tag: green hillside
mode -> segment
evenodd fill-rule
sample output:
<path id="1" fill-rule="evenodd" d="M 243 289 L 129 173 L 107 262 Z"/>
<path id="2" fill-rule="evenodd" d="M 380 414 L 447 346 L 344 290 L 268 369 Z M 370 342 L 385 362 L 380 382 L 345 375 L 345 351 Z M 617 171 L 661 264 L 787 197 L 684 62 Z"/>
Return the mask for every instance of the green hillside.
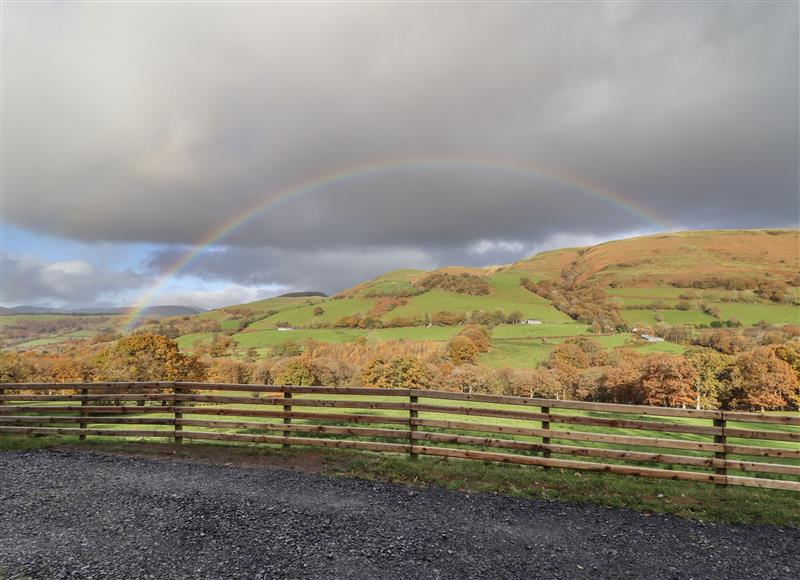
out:
<path id="1" fill-rule="evenodd" d="M 671 327 L 695 329 L 735 326 L 800 324 L 800 236 L 797 230 L 757 230 L 753 231 L 694 231 L 618 240 L 585 248 L 571 248 L 544 252 L 510 265 L 482 268 L 447 267 L 431 272 L 409 269 L 394 270 L 344 290 L 333 296 L 282 296 L 190 315 L 148 320 L 176 339 L 182 349 L 192 350 L 208 345 L 215 336 L 229 335 L 235 357 L 254 350 L 261 356 L 290 341 L 300 345 L 309 338 L 331 344 L 362 340 L 372 343 L 392 340 L 448 342 L 468 321 L 492 325 L 492 349 L 480 357 L 486 366 L 533 367 L 546 357 L 553 346 L 568 337 L 592 334 L 591 320 L 581 319 L 562 304 L 546 298 L 519 283 L 525 277 L 533 283 L 546 279 L 557 285 L 573 279 L 577 288 L 597 289 L 629 329 Z M 71 317 L 45 314 L 24 316 L 4 316 L 7 343 L 17 348 L 51 349 L 116 329 L 115 317 Z M 685 347 L 665 341 L 644 343 L 629 332 L 607 332 L 595 339 L 608 348 L 627 346 L 647 352 L 680 352 Z M 585 294 L 575 294 L 566 301 L 584 307 Z M 520 318 L 537 324 L 508 324 Z"/>
<path id="2" fill-rule="evenodd" d="M 746 326 L 758 324 L 800 324 L 800 292 L 797 285 L 800 268 L 800 238 L 795 230 L 684 232 L 620 240 L 585 248 L 572 248 L 545 252 L 508 266 L 485 268 L 446 268 L 433 272 L 407 269 L 392 271 L 344 290 L 329 298 L 275 298 L 204 313 L 196 317 L 219 321 L 222 330 L 230 334 L 237 349 L 256 349 L 259 353 L 288 342 L 302 343 L 306 339 L 337 343 L 362 339 L 371 342 L 387 340 L 447 341 L 458 332 L 458 326 L 428 325 L 430 318 L 443 311 L 470 317 L 476 312 L 501 312 L 505 317 L 516 311 L 539 324 L 499 324 L 494 327 L 492 349 L 481 358 L 489 366 L 535 366 L 563 337 L 587 335 L 590 325 L 573 319 L 547 299 L 521 286 L 520 279 L 559 281 L 564 271 L 570 271 L 583 285 L 600 288 L 619 310 L 628 327 L 667 325 L 700 328 L 731 322 Z M 423 289 L 419 283 L 433 273 L 472 276 L 487 283 L 485 294 L 471 294 L 439 288 Z M 667 342 L 640 344 L 631 333 L 597 337 L 607 347 L 631 346 L 644 351 L 680 352 L 684 347 Z M 191 348 L 211 339 L 212 333 L 191 333 L 178 338 L 182 348 Z M 784 285 L 786 293 L 779 299 L 772 299 L 758 287 L 766 281 Z M 345 327 L 346 318 L 369 319 L 365 327 Z M 398 319 L 415 322 L 394 328 Z"/>

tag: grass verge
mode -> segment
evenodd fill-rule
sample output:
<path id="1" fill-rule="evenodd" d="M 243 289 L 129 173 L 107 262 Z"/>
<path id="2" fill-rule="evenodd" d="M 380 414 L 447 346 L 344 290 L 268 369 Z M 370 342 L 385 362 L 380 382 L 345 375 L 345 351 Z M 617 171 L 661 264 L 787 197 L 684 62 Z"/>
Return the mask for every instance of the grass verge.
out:
<path id="1" fill-rule="evenodd" d="M 275 446 L 246 444 L 146 443 L 99 439 L 79 444 L 76 437 L 34 437 L 7 435 L 0 438 L 0 452 L 77 445 L 88 450 L 104 452 L 176 457 L 181 459 L 250 466 L 310 470 L 327 475 L 394 482 L 421 487 L 439 487 L 462 492 L 499 494 L 528 499 L 554 500 L 630 509 L 645 513 L 666 513 L 702 521 L 761 524 L 800 527 L 800 494 L 794 492 L 737 487 L 720 487 L 709 484 L 651 479 L 559 469 L 545 470 L 537 467 L 426 457 L 410 460 L 407 456 L 331 449 L 283 448 Z"/>

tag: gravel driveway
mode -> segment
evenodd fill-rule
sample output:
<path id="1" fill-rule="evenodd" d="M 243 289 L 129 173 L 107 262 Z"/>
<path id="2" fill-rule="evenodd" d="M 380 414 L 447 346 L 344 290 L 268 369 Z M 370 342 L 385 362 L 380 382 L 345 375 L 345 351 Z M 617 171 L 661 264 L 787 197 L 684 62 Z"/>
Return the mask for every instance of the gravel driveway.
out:
<path id="1" fill-rule="evenodd" d="M 418 490 L 399 485 L 354 480 L 279 469 L 258 469 L 67 450 L 0 452 L 0 578 L 464 578 L 800 578 L 800 529 L 696 523 L 670 516 L 648 516 L 625 510 L 483 495 L 469 495 L 437 489 Z"/>

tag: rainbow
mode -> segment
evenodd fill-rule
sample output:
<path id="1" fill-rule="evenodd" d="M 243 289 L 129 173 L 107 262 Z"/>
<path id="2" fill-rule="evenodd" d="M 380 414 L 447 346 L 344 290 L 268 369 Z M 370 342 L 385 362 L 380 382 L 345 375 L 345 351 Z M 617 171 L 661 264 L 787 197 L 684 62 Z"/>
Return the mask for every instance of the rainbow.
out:
<path id="1" fill-rule="evenodd" d="M 271 193 L 244 210 L 234 215 L 199 239 L 168 267 L 153 285 L 140 294 L 132 308 L 122 322 L 124 328 L 131 329 L 141 317 L 143 312 L 171 279 L 207 249 L 225 238 L 238 228 L 267 211 L 307 193 L 322 187 L 338 184 L 356 178 L 374 175 L 397 169 L 446 168 L 487 169 L 516 173 L 542 179 L 561 184 L 611 204 L 626 212 L 641 218 L 663 230 L 676 229 L 668 219 L 634 200 L 581 178 L 529 163 L 459 156 L 455 157 L 416 157 L 382 160 L 344 167 L 294 184 L 288 187 Z"/>

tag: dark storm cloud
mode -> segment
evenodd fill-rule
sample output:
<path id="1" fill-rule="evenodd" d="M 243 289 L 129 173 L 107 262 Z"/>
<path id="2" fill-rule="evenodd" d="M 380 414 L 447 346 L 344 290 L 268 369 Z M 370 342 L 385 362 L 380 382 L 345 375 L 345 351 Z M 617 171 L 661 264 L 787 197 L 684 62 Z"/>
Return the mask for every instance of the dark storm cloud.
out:
<path id="1" fill-rule="evenodd" d="M 408 266 L 432 266 L 448 259 L 485 260 L 524 251 L 558 235 L 611 237 L 620 232 L 681 227 L 748 227 L 794 225 L 798 223 L 798 6 L 794 3 L 710 3 L 420 4 L 18 4 L 4 6 L 3 159 L 4 219 L 33 230 L 77 239 L 189 245 L 267 195 L 341 167 L 393 158 L 463 156 L 537 164 L 601 184 L 666 217 L 660 224 L 559 183 L 498 168 L 464 166 L 396 168 L 316 188 L 253 219 L 223 240 L 230 250 L 194 261 L 192 272 L 239 281 L 304 284 L 301 264 L 330 272 L 326 288 L 407 258 Z M 508 242 L 482 254 L 468 249 L 482 242 Z M 153 256 L 152 265 L 166 265 L 170 250 Z"/>

